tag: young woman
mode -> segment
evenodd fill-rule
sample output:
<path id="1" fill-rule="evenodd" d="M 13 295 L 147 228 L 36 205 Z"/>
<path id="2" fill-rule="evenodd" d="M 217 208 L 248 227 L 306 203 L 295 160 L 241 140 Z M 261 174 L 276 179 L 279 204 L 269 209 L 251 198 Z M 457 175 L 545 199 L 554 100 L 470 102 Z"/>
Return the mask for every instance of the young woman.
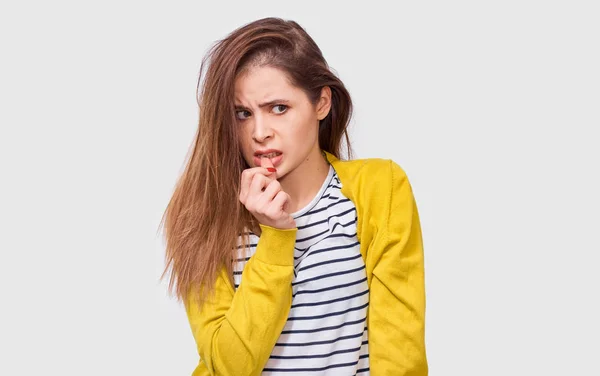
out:
<path id="1" fill-rule="evenodd" d="M 164 215 L 167 269 L 173 268 L 169 285 L 184 302 L 200 359 L 193 375 L 424 375 L 428 373 L 424 339 L 425 303 L 423 251 L 419 216 L 409 181 L 399 165 L 390 160 L 376 159 L 341 160 L 341 144 L 344 137 L 351 156 L 347 130 L 352 108 L 350 96 L 343 84 L 330 70 L 318 46 L 298 23 L 269 17 L 241 27 L 215 45 L 202 63 L 199 126 L 192 154 Z"/>

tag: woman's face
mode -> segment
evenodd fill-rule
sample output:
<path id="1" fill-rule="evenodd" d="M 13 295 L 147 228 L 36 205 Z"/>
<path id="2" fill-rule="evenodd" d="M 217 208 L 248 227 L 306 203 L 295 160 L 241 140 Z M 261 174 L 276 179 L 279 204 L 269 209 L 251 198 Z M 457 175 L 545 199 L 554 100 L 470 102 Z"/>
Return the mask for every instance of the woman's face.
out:
<path id="1" fill-rule="evenodd" d="M 250 167 L 260 166 L 260 157 L 266 153 L 277 170 L 278 179 L 293 171 L 305 161 L 311 158 L 321 158 L 318 138 L 319 120 L 325 118 L 330 108 L 331 90 L 327 87 L 322 90 L 321 98 L 315 106 L 303 91 L 290 83 L 285 73 L 278 69 L 265 66 L 251 68 L 237 77 L 235 84 L 236 121 L 240 129 L 240 142 L 244 159 Z"/>

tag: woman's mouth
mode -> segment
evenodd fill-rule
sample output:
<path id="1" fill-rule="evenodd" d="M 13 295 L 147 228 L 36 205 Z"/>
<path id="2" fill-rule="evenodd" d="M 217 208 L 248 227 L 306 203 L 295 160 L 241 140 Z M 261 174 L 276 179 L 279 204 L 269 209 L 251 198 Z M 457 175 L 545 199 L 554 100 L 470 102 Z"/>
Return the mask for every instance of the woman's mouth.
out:
<path id="1" fill-rule="evenodd" d="M 254 156 L 254 163 L 257 167 L 261 166 L 261 158 L 269 158 L 274 167 L 277 167 L 282 161 L 282 157 L 283 157 L 282 153 L 276 152 L 271 152 L 273 153 L 263 154 L 259 154 Z"/>
<path id="2" fill-rule="evenodd" d="M 259 157 L 273 158 L 279 155 L 281 155 L 281 153 L 277 152 L 273 152 L 271 153 L 259 155 Z"/>

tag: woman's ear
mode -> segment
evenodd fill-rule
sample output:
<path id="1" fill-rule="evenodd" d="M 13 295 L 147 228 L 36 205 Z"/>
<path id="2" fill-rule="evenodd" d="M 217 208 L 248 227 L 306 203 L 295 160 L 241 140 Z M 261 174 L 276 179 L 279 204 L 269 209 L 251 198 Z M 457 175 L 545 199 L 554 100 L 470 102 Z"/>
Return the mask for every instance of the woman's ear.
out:
<path id="1" fill-rule="evenodd" d="M 324 119 L 328 115 L 331 108 L 331 91 L 330 87 L 326 86 L 321 89 L 321 95 L 317 104 L 317 117 L 319 121 Z"/>

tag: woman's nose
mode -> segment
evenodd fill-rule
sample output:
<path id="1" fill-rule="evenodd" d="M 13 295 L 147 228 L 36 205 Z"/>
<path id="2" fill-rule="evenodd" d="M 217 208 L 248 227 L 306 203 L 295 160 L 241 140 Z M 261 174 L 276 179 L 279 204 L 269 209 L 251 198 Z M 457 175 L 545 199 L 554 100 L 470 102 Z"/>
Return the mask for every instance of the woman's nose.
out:
<path id="1" fill-rule="evenodd" d="M 269 124 L 267 120 L 261 116 L 256 116 L 255 119 L 253 134 L 253 137 L 256 142 L 263 142 L 266 138 L 271 138 L 273 134 L 272 129 Z"/>

